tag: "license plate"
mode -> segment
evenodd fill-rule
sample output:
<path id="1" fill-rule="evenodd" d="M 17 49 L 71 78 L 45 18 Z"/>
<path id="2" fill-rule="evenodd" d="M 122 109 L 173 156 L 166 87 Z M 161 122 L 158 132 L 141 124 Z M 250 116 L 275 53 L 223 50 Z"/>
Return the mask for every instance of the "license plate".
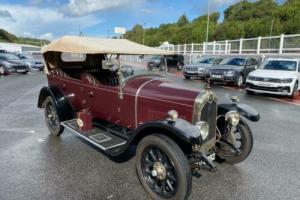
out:
<path id="1" fill-rule="evenodd" d="M 257 83 L 258 86 L 267 87 L 272 87 L 272 85 L 268 83 Z"/>
<path id="2" fill-rule="evenodd" d="M 210 77 L 217 79 L 222 79 L 222 75 L 213 75 Z"/>
<path id="3" fill-rule="evenodd" d="M 149 64 L 149 66 L 153 66 L 153 64 Z"/>
<path id="4" fill-rule="evenodd" d="M 18 72 L 25 72 L 25 70 L 15 70 Z"/>

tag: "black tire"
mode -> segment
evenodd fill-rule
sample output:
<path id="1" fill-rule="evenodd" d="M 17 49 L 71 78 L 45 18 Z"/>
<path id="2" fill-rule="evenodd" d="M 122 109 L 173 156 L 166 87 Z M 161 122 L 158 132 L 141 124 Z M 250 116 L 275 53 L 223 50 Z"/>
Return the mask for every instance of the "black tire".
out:
<path id="1" fill-rule="evenodd" d="M 183 67 L 183 64 L 179 63 L 177 65 L 177 69 L 178 71 L 182 71 Z"/>
<path id="2" fill-rule="evenodd" d="M 24 75 L 28 73 L 28 71 L 23 72 L 21 73 L 24 74 Z"/>
<path id="3" fill-rule="evenodd" d="M 299 94 L 298 86 L 298 82 L 296 82 L 294 86 L 293 91 L 291 95 L 289 95 L 289 98 L 293 99 L 297 97 Z"/>
<path id="4" fill-rule="evenodd" d="M 52 97 L 48 96 L 43 103 L 43 104 L 45 119 L 46 124 L 51 134 L 56 136 L 60 136 L 62 133 L 64 129 L 64 127 L 60 124 L 61 122 L 57 113 L 57 109 L 53 99 Z"/>
<path id="5" fill-rule="evenodd" d="M 160 71 L 168 71 L 168 67 L 163 64 L 160 64 L 159 67 Z"/>
<path id="6" fill-rule="evenodd" d="M 185 76 L 185 79 L 189 80 L 191 77 L 189 76 Z"/>
<path id="7" fill-rule="evenodd" d="M 252 150 L 253 146 L 253 136 L 251 130 L 245 121 L 241 119 L 240 123 L 238 124 L 236 128 L 237 128 L 240 134 L 241 138 L 239 150 L 240 150 L 240 152 L 237 156 L 234 152 L 231 152 L 228 148 L 225 150 L 218 147 L 217 154 L 217 156 L 226 162 L 230 164 L 236 164 L 241 162 L 245 160 L 250 154 Z M 231 141 L 230 141 L 231 143 L 233 142 Z"/>
<path id="8" fill-rule="evenodd" d="M 192 186 L 192 178 L 191 171 L 188 160 L 183 152 L 177 144 L 173 140 L 166 136 L 158 134 L 147 136 L 141 140 L 137 147 L 136 162 L 136 169 L 138 177 L 141 183 L 145 190 L 153 199 L 160 200 L 168 199 L 171 200 L 183 200 L 187 199 L 191 192 Z M 160 173 L 155 170 L 155 163 L 159 163 L 163 166 L 165 177 L 163 180 Z M 152 175 L 156 172 L 156 176 Z M 154 188 L 156 188 L 156 192 Z"/>
<path id="9" fill-rule="evenodd" d="M 2 66 L 0 66 L 0 75 L 5 75 L 5 68 Z"/>
<path id="10" fill-rule="evenodd" d="M 235 86 L 239 87 L 240 89 L 242 87 L 244 82 L 244 78 L 242 74 L 241 74 L 236 78 L 235 82 Z"/>
<path id="11" fill-rule="evenodd" d="M 151 71 L 153 70 L 153 66 L 148 65 L 148 70 Z"/>
<path id="12" fill-rule="evenodd" d="M 252 91 L 246 89 L 246 94 L 250 95 L 254 95 L 255 93 Z"/>

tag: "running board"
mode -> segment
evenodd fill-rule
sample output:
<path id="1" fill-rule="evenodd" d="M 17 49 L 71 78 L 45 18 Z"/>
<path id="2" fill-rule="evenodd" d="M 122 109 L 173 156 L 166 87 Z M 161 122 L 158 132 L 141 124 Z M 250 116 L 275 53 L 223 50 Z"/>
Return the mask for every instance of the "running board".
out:
<path id="1" fill-rule="evenodd" d="M 86 131 L 84 132 L 79 129 L 76 119 L 72 119 L 72 120 L 61 122 L 61 125 L 68 129 L 82 138 L 98 147 L 104 151 L 112 149 L 124 145 L 127 141 L 122 138 L 119 137 L 108 132 L 106 132 L 96 127 L 95 126 L 92 130 Z"/>

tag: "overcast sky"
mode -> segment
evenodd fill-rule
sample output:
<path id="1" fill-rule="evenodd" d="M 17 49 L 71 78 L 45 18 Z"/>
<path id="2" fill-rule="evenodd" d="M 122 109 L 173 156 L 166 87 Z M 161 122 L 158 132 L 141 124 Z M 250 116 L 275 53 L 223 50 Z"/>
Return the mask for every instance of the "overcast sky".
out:
<path id="1" fill-rule="evenodd" d="M 207 14 L 208 0 L 0 0 L 0 27 L 10 32 L 19 36 L 42 38 L 50 40 L 65 35 L 75 35 L 79 33 L 79 26 L 84 35 L 102 37 L 112 36 L 114 26 L 122 26 L 130 30 L 134 25 L 138 23 L 147 27 L 155 27 L 162 23 L 167 23 L 174 22 L 184 13 L 191 19 L 203 14 Z M 230 5 L 237 2 L 239 0 L 211 0 L 211 10 L 222 12 Z"/>

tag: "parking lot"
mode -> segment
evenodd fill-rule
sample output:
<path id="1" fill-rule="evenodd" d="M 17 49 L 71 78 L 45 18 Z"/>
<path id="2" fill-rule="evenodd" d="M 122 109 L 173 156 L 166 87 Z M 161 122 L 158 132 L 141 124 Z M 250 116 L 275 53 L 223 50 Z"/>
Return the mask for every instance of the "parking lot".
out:
<path id="1" fill-rule="evenodd" d="M 127 161 L 112 159 L 106 156 L 98 149 L 66 130 L 61 137 L 50 136 L 44 121 L 43 111 L 36 107 L 39 91 L 41 87 L 47 84 L 45 75 L 38 72 L 31 72 L 27 75 L 11 75 L 0 78 L 0 181 L 0 200 L 18 199 L 149 199 L 139 182 L 134 169 L 135 159 Z M 300 144 L 299 124 L 300 116 L 300 97 L 293 100 L 281 97 L 260 95 L 250 96 L 245 94 L 244 90 L 222 85 L 213 85 L 211 89 L 217 94 L 220 102 L 228 101 L 231 95 L 239 95 L 241 102 L 251 105 L 261 113 L 261 121 L 254 123 L 249 122 L 254 136 L 254 148 L 249 158 L 240 164 L 233 166 L 225 164 L 218 164 L 218 170 L 214 173 L 201 170 L 201 177 L 193 179 L 193 191 L 189 199 L 299 199 L 300 193 Z M 169 78 L 181 84 L 201 90 L 205 87 L 204 83 L 198 80 L 183 80 L 181 72 L 173 71 L 168 74 Z"/>

